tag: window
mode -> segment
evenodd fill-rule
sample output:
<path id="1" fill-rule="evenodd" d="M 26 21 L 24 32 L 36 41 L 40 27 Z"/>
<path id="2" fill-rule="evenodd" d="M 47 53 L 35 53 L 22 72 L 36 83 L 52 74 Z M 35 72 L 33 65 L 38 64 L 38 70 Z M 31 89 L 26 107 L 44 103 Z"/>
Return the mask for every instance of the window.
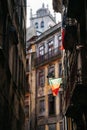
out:
<path id="1" fill-rule="evenodd" d="M 40 70 L 39 73 L 39 78 L 38 76 L 39 80 L 39 85 L 40 87 L 44 87 L 45 79 L 45 77 L 44 70 Z"/>
<path id="2" fill-rule="evenodd" d="M 38 125 L 38 130 L 45 130 L 45 126 L 43 125 L 39 126 Z"/>
<path id="3" fill-rule="evenodd" d="M 49 130 L 56 130 L 56 124 L 50 124 L 49 126 Z"/>
<path id="4" fill-rule="evenodd" d="M 60 122 L 60 130 L 63 130 L 63 124 L 64 123 Z"/>
<path id="5" fill-rule="evenodd" d="M 59 77 L 63 76 L 62 75 L 62 63 L 59 63 Z"/>
<path id="6" fill-rule="evenodd" d="M 36 22 L 35 24 L 36 30 L 38 27 L 38 22 Z"/>
<path id="7" fill-rule="evenodd" d="M 45 52 L 44 48 L 44 44 L 43 46 L 40 46 L 39 49 L 39 56 L 45 55 L 44 54 L 44 50 Z"/>
<path id="8" fill-rule="evenodd" d="M 51 77 L 55 77 L 55 67 L 56 66 L 53 65 L 49 66 L 48 71 L 49 79 Z"/>
<path id="9" fill-rule="evenodd" d="M 40 62 L 43 62 L 44 58 L 44 52 L 45 54 L 44 50 L 45 52 L 44 47 L 44 45 L 43 45 L 39 47 L 39 58 Z"/>
<path id="10" fill-rule="evenodd" d="M 49 95 L 48 100 L 48 104 L 49 112 L 49 116 L 56 114 L 55 113 L 55 97 L 53 95 Z"/>
<path id="11" fill-rule="evenodd" d="M 58 37 L 58 46 L 61 46 L 62 42 L 62 39 L 60 34 Z"/>
<path id="12" fill-rule="evenodd" d="M 41 21 L 41 28 L 44 28 L 44 21 Z"/>
<path id="13" fill-rule="evenodd" d="M 39 103 L 39 114 L 43 114 L 45 111 L 45 103 L 44 99 L 42 100 L 40 100 Z"/>
<path id="14" fill-rule="evenodd" d="M 53 42 L 54 44 L 53 40 L 52 40 L 48 42 L 48 48 L 49 56 L 52 56 L 53 54 L 54 45 Z"/>

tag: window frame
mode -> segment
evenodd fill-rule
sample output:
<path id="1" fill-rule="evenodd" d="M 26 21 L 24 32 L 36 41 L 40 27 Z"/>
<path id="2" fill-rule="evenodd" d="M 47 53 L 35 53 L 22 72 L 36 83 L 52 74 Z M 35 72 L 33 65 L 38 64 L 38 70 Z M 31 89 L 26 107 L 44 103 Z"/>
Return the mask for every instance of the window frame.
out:
<path id="1" fill-rule="evenodd" d="M 45 70 L 43 69 L 41 70 L 39 70 L 38 75 L 38 84 L 40 87 L 44 87 L 45 83 Z"/>
<path id="2" fill-rule="evenodd" d="M 41 45 L 39 48 L 39 57 L 44 55 L 45 53 L 45 49 L 44 45 Z"/>
<path id="3" fill-rule="evenodd" d="M 44 99 L 40 99 L 39 102 L 39 113 L 38 111 L 39 115 L 39 116 L 43 116 L 45 112 L 45 99 L 43 98 Z M 43 105 L 42 103 L 43 101 Z M 42 107 L 43 107 L 43 108 L 42 109 Z"/>
<path id="4" fill-rule="evenodd" d="M 48 74 L 52 75 L 51 74 L 55 77 L 55 64 L 53 64 L 49 66 L 48 69 Z"/>
<path id="5" fill-rule="evenodd" d="M 58 63 L 58 77 L 62 77 L 62 63 L 60 63 L 62 62 Z"/>
<path id="6" fill-rule="evenodd" d="M 54 124 L 50 124 L 48 125 L 48 130 L 56 130 L 56 125 L 55 122 Z M 51 126 L 55 126 L 54 128 L 49 128 Z"/>
<path id="7" fill-rule="evenodd" d="M 48 55 L 51 56 L 54 54 L 54 39 L 53 38 L 49 40 L 47 44 L 48 48 Z"/>
<path id="8" fill-rule="evenodd" d="M 38 22 L 35 22 L 35 28 L 38 29 Z"/>
<path id="9" fill-rule="evenodd" d="M 60 122 L 60 130 L 63 130 L 63 122 Z"/>
<path id="10" fill-rule="evenodd" d="M 41 28 L 44 28 L 44 21 L 42 19 L 41 24 Z"/>
<path id="11" fill-rule="evenodd" d="M 62 44 L 62 38 L 61 34 L 59 35 L 58 36 L 58 46 L 59 48 Z"/>
<path id="12" fill-rule="evenodd" d="M 56 113 L 56 99 L 55 101 L 56 98 L 51 94 L 49 94 L 48 97 L 48 116 L 54 116 Z M 52 99 L 51 100 L 51 98 L 52 98 Z M 52 100 L 54 101 L 51 101 Z M 53 102 L 53 103 L 52 104 L 52 102 Z M 51 108 L 53 109 L 50 109 Z"/>
<path id="13" fill-rule="evenodd" d="M 39 127 L 38 125 L 38 130 L 45 130 L 45 125 L 40 125 Z"/>

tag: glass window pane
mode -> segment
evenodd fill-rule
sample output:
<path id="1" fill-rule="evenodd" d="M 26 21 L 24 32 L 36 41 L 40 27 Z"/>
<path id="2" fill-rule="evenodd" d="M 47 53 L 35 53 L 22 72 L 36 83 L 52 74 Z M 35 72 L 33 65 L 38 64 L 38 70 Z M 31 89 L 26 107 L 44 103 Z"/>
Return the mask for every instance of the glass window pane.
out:
<path id="1" fill-rule="evenodd" d="M 44 87 L 45 79 L 44 69 L 43 71 L 42 69 L 39 73 L 39 78 L 38 76 L 39 80 L 39 85 L 40 87 Z"/>
<path id="2" fill-rule="evenodd" d="M 38 130 L 45 130 L 45 126 L 38 126 Z"/>
<path id="3" fill-rule="evenodd" d="M 55 113 L 55 97 L 53 95 L 49 95 L 49 101 L 48 99 L 49 103 L 49 116 L 56 114 Z"/>
<path id="4" fill-rule="evenodd" d="M 39 56 L 44 55 L 44 46 L 40 46 L 39 49 Z"/>
<path id="5" fill-rule="evenodd" d="M 40 100 L 39 105 L 39 113 L 42 114 L 45 110 L 45 101 L 44 100 Z"/>
<path id="6" fill-rule="evenodd" d="M 56 124 L 52 124 L 50 125 L 49 126 L 49 130 L 56 130 Z"/>
<path id="7" fill-rule="evenodd" d="M 59 63 L 59 77 L 63 76 L 62 75 L 62 63 Z"/>
<path id="8" fill-rule="evenodd" d="M 44 21 L 41 21 L 41 28 L 44 28 Z"/>

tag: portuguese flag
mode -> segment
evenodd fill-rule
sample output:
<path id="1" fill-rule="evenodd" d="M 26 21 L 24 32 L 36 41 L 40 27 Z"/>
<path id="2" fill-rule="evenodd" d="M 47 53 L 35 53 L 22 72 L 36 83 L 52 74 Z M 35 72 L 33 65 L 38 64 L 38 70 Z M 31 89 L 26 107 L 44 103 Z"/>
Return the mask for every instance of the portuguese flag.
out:
<path id="1" fill-rule="evenodd" d="M 57 96 L 59 91 L 60 85 L 62 82 L 62 78 L 56 78 L 58 79 L 54 78 L 56 79 L 49 78 L 49 84 L 52 90 L 53 96 Z"/>

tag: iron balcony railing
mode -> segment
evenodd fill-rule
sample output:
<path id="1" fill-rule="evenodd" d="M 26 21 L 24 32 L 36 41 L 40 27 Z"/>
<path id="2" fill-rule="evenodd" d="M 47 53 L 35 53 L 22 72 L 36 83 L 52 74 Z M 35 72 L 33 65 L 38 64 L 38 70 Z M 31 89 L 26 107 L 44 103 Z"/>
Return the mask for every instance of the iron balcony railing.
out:
<path id="1" fill-rule="evenodd" d="M 41 65 L 43 65 L 51 61 L 56 59 L 57 58 L 61 58 L 62 54 L 62 50 L 61 52 L 60 47 L 58 47 L 48 52 L 43 55 L 40 56 L 35 59 L 35 67 L 37 67 Z"/>
<path id="2" fill-rule="evenodd" d="M 87 62 L 86 58 L 87 56 L 87 52 L 85 47 L 82 47 L 78 49 L 75 49 L 70 57 L 69 65 L 67 66 L 69 66 L 68 71 L 64 80 L 65 83 L 67 83 L 63 86 L 65 86 L 65 93 L 64 91 L 65 95 L 65 99 L 64 97 L 65 101 L 65 107 L 66 107 L 68 106 L 70 102 L 70 98 L 72 97 L 73 93 L 76 88 L 76 87 L 80 86 L 79 87 L 83 85 L 84 86 L 82 87 L 87 86 L 87 69 L 86 65 L 87 67 Z M 69 61 L 69 58 L 68 59 Z"/>

